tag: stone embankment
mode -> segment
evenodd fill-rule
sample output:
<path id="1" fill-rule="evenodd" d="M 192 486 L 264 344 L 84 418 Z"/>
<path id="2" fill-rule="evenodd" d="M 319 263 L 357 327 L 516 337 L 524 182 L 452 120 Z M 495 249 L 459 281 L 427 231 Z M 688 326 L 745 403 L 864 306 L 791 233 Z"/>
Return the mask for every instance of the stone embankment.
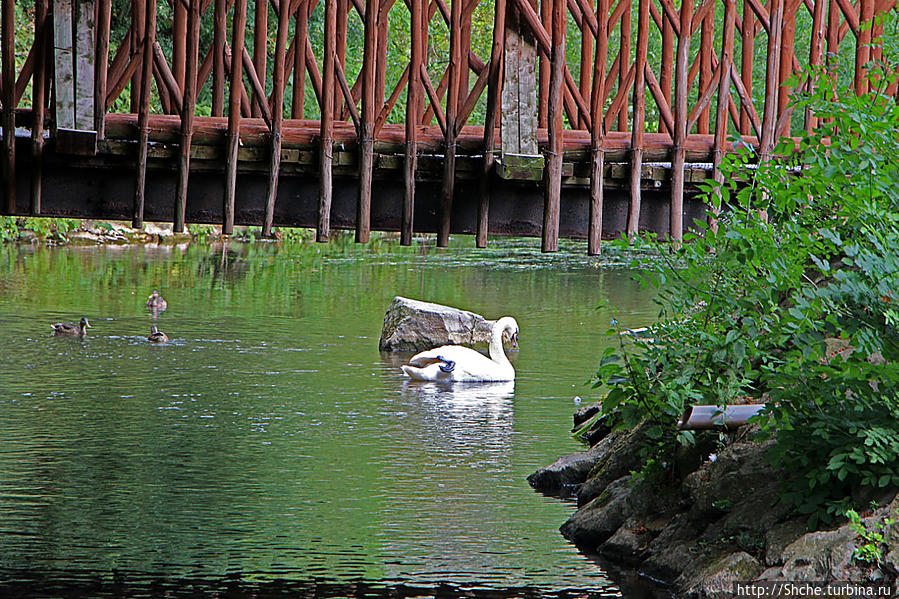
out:
<path id="1" fill-rule="evenodd" d="M 895 489 L 880 496 L 863 498 L 870 509 L 860 515 L 863 534 L 844 521 L 827 530 L 807 531 L 807 517 L 797 515 L 777 499 L 783 474 L 774 470 L 765 457 L 773 442 L 751 442 L 751 431 L 746 428 L 728 435 L 728 444 L 719 450 L 717 433 L 709 431 L 698 434 L 696 447 L 679 450 L 665 470 L 672 474 L 663 480 L 640 479 L 642 427 L 627 432 L 611 431 L 600 422 L 593 425 L 589 437 L 591 446 L 587 451 L 567 456 L 529 476 L 530 484 L 544 493 L 577 498 L 577 510 L 561 527 L 562 534 L 587 553 L 598 554 L 617 565 L 633 568 L 642 579 L 659 585 L 660 596 L 720 599 L 734 597 L 735 582 L 766 581 L 813 581 L 894 584 L 899 574 L 899 498 Z M 575 416 L 576 429 L 600 410 L 596 404 L 580 409 Z M 872 551 L 873 559 L 865 561 L 859 551 Z"/>

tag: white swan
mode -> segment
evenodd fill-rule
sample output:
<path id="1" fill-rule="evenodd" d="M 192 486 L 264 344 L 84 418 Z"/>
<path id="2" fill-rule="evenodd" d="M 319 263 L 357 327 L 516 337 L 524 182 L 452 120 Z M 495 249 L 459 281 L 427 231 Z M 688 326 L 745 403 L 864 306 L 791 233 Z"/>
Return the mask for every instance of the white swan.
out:
<path id="1" fill-rule="evenodd" d="M 412 357 L 409 364 L 400 366 L 404 373 L 413 379 L 424 381 L 485 382 L 494 381 L 512 381 L 515 377 L 515 371 L 503 349 L 502 341 L 505 330 L 510 332 L 513 347 L 517 347 L 519 327 L 513 317 L 502 317 L 492 327 L 489 348 L 489 358 L 478 351 L 458 345 L 446 345 L 419 353 Z"/>

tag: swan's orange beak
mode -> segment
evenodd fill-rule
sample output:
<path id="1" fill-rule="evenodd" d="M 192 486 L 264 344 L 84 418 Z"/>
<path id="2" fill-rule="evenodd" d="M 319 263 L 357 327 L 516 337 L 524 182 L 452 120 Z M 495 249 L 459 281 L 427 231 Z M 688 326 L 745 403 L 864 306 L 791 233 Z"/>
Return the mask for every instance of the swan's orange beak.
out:
<path id="1" fill-rule="evenodd" d="M 511 339 L 512 347 L 514 348 L 518 348 L 518 333 L 516 332 L 512 335 Z"/>

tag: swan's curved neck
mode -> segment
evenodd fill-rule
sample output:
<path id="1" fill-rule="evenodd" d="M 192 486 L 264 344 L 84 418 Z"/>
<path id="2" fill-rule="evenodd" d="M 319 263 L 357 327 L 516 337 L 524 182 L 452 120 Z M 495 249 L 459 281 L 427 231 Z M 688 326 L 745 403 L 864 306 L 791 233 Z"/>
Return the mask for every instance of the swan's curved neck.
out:
<path id="1" fill-rule="evenodd" d="M 509 325 L 500 318 L 492 327 L 488 352 L 492 361 L 504 366 L 512 366 L 503 348 L 503 334 Z"/>

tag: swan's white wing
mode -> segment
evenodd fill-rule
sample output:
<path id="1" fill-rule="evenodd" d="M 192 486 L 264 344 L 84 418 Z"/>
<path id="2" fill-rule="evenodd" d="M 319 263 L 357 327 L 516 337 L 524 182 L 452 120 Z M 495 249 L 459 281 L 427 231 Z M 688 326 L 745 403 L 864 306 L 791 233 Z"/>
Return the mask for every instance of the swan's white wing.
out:
<path id="1" fill-rule="evenodd" d="M 502 381 L 514 379 L 514 370 L 509 366 L 501 365 L 479 352 L 469 348 L 456 345 L 448 345 L 421 352 L 410 359 L 410 366 L 404 366 L 403 371 L 413 378 L 420 380 L 482 381 Z M 447 371 L 440 368 L 452 362 L 451 370 Z"/>
<path id="2" fill-rule="evenodd" d="M 420 367 L 443 360 L 449 360 L 457 362 L 462 361 L 483 359 L 492 362 L 491 360 L 481 353 L 467 347 L 455 345 L 446 345 L 418 353 L 410 359 L 409 364 Z"/>
<path id="3" fill-rule="evenodd" d="M 453 381 L 451 374 L 440 370 L 440 365 L 442 362 L 436 361 L 424 367 L 419 367 L 408 365 L 402 365 L 401 368 L 406 375 L 415 380 L 424 381 Z"/>

